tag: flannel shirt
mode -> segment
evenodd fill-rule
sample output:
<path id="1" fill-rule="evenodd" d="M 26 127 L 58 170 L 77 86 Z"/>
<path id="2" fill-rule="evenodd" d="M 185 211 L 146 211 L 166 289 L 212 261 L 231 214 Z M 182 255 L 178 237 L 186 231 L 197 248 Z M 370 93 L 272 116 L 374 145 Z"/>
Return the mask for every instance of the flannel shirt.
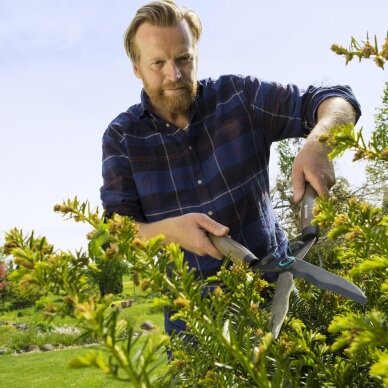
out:
<path id="1" fill-rule="evenodd" d="M 360 116 L 360 107 L 348 86 L 323 87 L 310 86 L 303 91 L 293 84 L 285 85 L 265 81 L 249 76 L 225 75 L 215 80 L 209 79 L 199 81 L 197 96 L 190 110 L 188 128 L 182 129 L 159 118 L 151 111 L 146 92 L 142 91 L 140 104 L 134 105 L 113 120 L 103 135 L 103 151 L 101 199 L 108 216 L 114 213 L 127 215 L 140 222 L 152 222 L 192 212 L 204 213 L 230 228 L 230 236 L 241 243 L 259 257 L 272 253 L 284 258 L 287 251 L 288 241 L 276 218 L 270 199 L 268 167 L 272 142 L 287 138 L 306 137 L 314 126 L 318 105 L 328 97 L 339 96 L 349 101 Z M 190 267 L 198 270 L 197 274 L 205 277 L 215 274 L 223 263 L 211 257 L 200 257 L 190 252 L 184 253 Z"/>

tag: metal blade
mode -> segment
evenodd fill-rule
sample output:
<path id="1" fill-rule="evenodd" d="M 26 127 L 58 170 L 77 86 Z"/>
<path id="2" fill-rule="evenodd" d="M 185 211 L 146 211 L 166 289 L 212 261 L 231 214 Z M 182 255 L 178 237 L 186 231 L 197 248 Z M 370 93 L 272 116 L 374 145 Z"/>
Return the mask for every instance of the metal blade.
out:
<path id="1" fill-rule="evenodd" d="M 367 304 L 367 299 L 363 292 L 353 283 L 337 275 L 304 261 L 295 258 L 295 262 L 291 266 L 290 271 L 293 273 L 294 277 L 302 278 L 313 284 L 319 288 L 335 292 L 343 296 L 361 304 Z"/>
<path id="2" fill-rule="evenodd" d="M 309 240 L 307 240 L 301 248 L 294 252 L 292 252 L 293 256 L 301 260 L 303 260 L 306 255 L 311 249 L 318 239 L 317 237 L 314 237 Z"/>
<path id="3" fill-rule="evenodd" d="M 271 330 L 274 338 L 277 339 L 283 323 L 287 314 L 289 306 L 289 300 L 290 294 L 294 286 L 293 274 L 289 271 L 284 271 L 279 274 L 271 308 L 271 318 L 272 326 Z"/>

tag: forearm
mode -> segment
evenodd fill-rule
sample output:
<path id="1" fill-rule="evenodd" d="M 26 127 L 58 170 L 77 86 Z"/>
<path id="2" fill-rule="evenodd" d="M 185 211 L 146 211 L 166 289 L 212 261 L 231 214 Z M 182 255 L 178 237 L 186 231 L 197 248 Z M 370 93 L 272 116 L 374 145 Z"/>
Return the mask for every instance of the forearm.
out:
<path id="1" fill-rule="evenodd" d="M 337 126 L 356 122 L 356 112 L 352 105 L 345 99 L 338 97 L 333 97 L 325 100 L 319 105 L 317 112 L 317 123 L 307 138 L 308 143 L 312 141 L 319 143 L 320 136 L 328 133 L 333 128 Z"/>
<path id="2" fill-rule="evenodd" d="M 136 222 L 136 224 L 138 227 L 138 233 L 139 237 L 145 240 L 148 240 L 158 235 L 164 235 L 166 243 L 174 242 L 174 237 L 168 232 L 172 229 L 170 225 L 172 219 L 164 219 L 164 220 L 153 222 L 152 223 Z"/>

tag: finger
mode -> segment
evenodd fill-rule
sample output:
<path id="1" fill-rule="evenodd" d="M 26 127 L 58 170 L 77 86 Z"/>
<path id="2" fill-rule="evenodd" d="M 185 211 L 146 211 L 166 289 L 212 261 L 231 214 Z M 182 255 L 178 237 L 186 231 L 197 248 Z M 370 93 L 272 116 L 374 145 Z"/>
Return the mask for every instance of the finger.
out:
<path id="1" fill-rule="evenodd" d="M 311 180 L 310 178 L 310 183 L 314 190 L 315 190 L 319 197 L 324 197 L 328 196 L 329 192 L 329 191 L 328 187 L 324 184 L 324 182 L 318 179 L 316 179 L 312 178 Z"/>
<path id="2" fill-rule="evenodd" d="M 217 236 L 223 236 L 228 234 L 229 233 L 229 229 L 228 227 L 217 222 L 211 218 L 205 215 L 201 215 L 203 216 L 198 219 L 198 225 L 207 231 Z"/>
<path id="3" fill-rule="evenodd" d="M 207 255 L 219 260 L 223 260 L 224 256 L 214 245 L 206 233 L 202 230 L 203 235 L 199 241 L 197 247 L 194 247 L 193 252 L 199 255 L 200 256 L 205 256 Z"/>
<path id="4" fill-rule="evenodd" d="M 211 249 L 209 246 L 209 255 L 218 260 L 222 260 L 224 259 L 224 255 L 219 251 L 218 250 L 209 239 L 209 241 L 212 246 Z"/>
<path id="5" fill-rule="evenodd" d="M 335 181 L 335 179 L 333 175 L 329 174 L 311 174 L 311 176 L 308 176 L 307 179 L 311 184 L 314 189 L 317 193 L 319 197 L 326 197 L 329 195 L 329 191 L 331 187 L 332 187 Z"/>
<path id="6" fill-rule="evenodd" d="M 295 203 L 297 203 L 301 201 L 303 197 L 305 190 L 305 185 L 306 185 L 303 171 L 295 169 L 293 169 L 292 172 L 292 177 L 293 195 Z"/>

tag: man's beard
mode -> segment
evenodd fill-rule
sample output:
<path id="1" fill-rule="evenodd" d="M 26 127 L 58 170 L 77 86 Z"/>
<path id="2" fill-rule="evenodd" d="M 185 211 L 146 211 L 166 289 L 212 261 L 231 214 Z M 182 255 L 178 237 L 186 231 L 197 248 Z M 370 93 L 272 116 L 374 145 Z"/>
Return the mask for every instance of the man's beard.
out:
<path id="1" fill-rule="evenodd" d="M 196 96 L 197 90 L 197 82 L 190 82 L 183 80 L 181 80 L 175 83 L 169 83 L 157 89 L 152 89 L 148 84 L 144 83 L 144 88 L 146 92 L 150 99 L 152 105 L 157 112 L 165 112 L 170 114 L 183 113 L 187 112 L 194 100 Z M 184 88 L 184 92 L 176 96 L 170 96 L 166 95 L 165 90 L 172 88 Z"/>

